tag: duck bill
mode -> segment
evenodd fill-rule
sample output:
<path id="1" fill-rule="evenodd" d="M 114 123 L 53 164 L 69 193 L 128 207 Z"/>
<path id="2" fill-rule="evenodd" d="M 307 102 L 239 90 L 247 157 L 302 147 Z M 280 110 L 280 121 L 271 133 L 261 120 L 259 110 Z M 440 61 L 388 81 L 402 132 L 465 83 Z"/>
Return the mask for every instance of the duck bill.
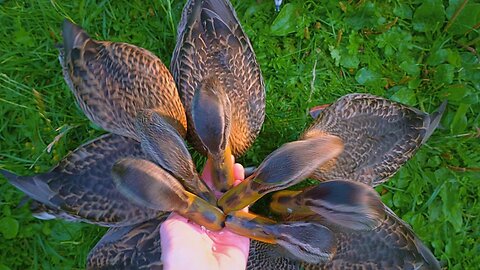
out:
<path id="1" fill-rule="evenodd" d="M 225 227 L 236 234 L 267 243 L 274 244 L 277 242 L 275 236 L 269 232 L 271 226 L 276 223 L 272 220 L 268 219 L 254 214 L 242 211 L 237 211 L 229 214 L 226 218 L 225 223 Z"/>
<path id="2" fill-rule="evenodd" d="M 218 201 L 218 206 L 227 214 L 233 211 L 237 211 L 253 203 L 262 197 L 264 195 L 254 191 L 251 187 L 251 183 L 253 178 L 249 178 L 239 184 L 226 192 Z"/>
<path id="3" fill-rule="evenodd" d="M 224 213 L 218 208 L 212 205 L 206 201 L 199 197 L 189 192 L 186 192 L 187 198 L 187 206 L 185 209 L 181 209 L 177 212 L 184 217 L 191 220 L 197 224 L 206 228 L 212 231 L 217 231 L 222 229 L 225 225 L 224 221 L 225 217 Z"/>
<path id="4" fill-rule="evenodd" d="M 198 196 L 213 205 L 215 205 L 217 200 L 214 194 L 210 189 L 196 174 L 192 182 L 191 189 L 192 190 L 197 191 Z"/>
<path id="5" fill-rule="evenodd" d="M 272 199 L 270 206 L 271 210 L 276 213 L 286 215 L 292 214 L 293 212 L 297 213 L 298 211 L 302 211 L 302 212 L 306 210 L 310 212 L 307 207 L 303 207 L 294 202 L 296 201 L 296 196 L 302 192 L 300 191 L 291 191 L 285 190 L 287 191 L 280 191 L 273 194 Z"/>
<path id="6" fill-rule="evenodd" d="M 220 158 L 215 158 L 209 155 L 209 159 L 211 159 L 212 165 L 211 170 L 212 181 L 215 189 L 223 193 L 230 189 L 233 185 L 235 180 L 234 177 L 233 165 L 233 160 L 230 147 L 229 148 L 228 144 L 223 154 Z"/>

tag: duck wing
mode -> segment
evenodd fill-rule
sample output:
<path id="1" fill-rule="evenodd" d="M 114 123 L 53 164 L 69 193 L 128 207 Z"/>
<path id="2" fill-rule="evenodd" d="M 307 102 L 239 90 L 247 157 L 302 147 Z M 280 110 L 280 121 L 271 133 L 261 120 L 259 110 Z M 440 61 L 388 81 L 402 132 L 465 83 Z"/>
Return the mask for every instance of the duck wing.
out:
<path id="1" fill-rule="evenodd" d="M 29 197 L 36 201 L 34 205 L 36 209 L 42 209 L 52 216 L 107 226 L 124 226 L 138 223 L 156 217 L 160 212 L 146 208 L 137 206 L 117 190 L 111 173 L 112 167 L 117 160 L 124 157 L 144 157 L 140 144 L 133 139 L 113 134 L 106 134 L 81 146 L 68 155 L 55 167 L 50 172 L 29 176 L 19 176 L 3 170 L 0 171 L 10 183 L 22 191 Z"/>

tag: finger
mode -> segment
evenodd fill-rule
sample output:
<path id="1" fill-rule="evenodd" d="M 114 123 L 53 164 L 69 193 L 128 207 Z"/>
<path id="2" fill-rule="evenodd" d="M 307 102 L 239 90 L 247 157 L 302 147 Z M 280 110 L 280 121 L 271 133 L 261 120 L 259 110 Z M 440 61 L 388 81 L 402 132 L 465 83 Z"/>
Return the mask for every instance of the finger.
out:
<path id="1" fill-rule="evenodd" d="M 240 236 L 226 229 L 222 231 L 222 235 L 211 235 L 212 239 L 214 243 L 215 250 L 214 255 L 217 261 L 218 261 L 219 269 L 245 269 L 247 260 L 248 260 L 249 248 L 250 239 L 246 237 Z"/>
<path id="2" fill-rule="evenodd" d="M 211 173 L 212 163 L 210 159 L 207 159 L 201 175 L 202 180 L 211 188 L 213 188 L 212 178 Z"/>
<path id="3" fill-rule="evenodd" d="M 164 265 L 164 269 L 188 269 L 192 261 L 203 270 L 203 269 L 208 270 L 207 266 L 211 265 L 212 255 L 207 253 L 213 243 L 211 239 L 206 235 L 198 225 L 191 223 L 186 219 L 175 213 L 172 213 L 168 219 L 163 223 L 160 229 L 161 238 L 162 254 L 161 258 Z M 185 254 L 191 254 L 190 260 L 185 262 L 184 258 Z M 190 243 L 187 245 L 184 243 Z"/>
<path id="4" fill-rule="evenodd" d="M 236 181 L 235 184 L 239 184 L 238 183 L 244 180 L 245 176 L 245 172 L 244 167 L 240 164 L 239 163 L 235 163 L 234 166 L 234 177 Z"/>

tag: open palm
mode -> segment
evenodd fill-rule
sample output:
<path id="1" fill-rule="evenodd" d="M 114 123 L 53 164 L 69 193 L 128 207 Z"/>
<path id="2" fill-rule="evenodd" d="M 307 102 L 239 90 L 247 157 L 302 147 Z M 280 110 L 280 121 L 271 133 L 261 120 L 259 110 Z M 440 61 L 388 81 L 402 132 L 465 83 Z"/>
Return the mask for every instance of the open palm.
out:
<path id="1" fill-rule="evenodd" d="M 160 231 L 161 235 L 162 255 L 162 259 L 165 269 L 196 269 L 200 270 L 204 269 L 208 270 L 223 269 L 245 269 L 249 251 L 249 239 L 233 233 L 226 229 L 215 232 L 206 229 L 173 212 L 168 219 L 162 225 Z M 235 163 L 234 168 L 235 184 L 240 183 L 244 178 L 244 170 L 243 166 Z M 210 172 L 211 163 L 207 162 L 203 171 L 202 178 L 213 190 Z M 217 198 L 221 194 L 216 192 Z"/>

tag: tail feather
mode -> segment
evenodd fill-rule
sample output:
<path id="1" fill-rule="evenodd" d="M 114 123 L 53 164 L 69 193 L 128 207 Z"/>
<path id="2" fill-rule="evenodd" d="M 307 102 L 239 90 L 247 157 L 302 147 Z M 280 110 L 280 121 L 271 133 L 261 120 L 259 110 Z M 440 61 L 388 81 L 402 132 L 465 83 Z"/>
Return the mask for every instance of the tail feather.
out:
<path id="1" fill-rule="evenodd" d="M 86 41 L 90 39 L 89 35 L 80 27 L 67 19 L 65 19 L 63 25 L 63 29 L 62 33 L 64 41 L 64 49 L 66 52 L 70 52 L 73 48 L 81 47 Z"/>
<path id="2" fill-rule="evenodd" d="M 230 34 L 231 29 L 239 24 L 235 11 L 229 2 L 225 0 L 215 0 L 197 1 L 193 0 L 185 4 L 190 7 L 185 9 L 188 13 L 187 18 L 186 25 L 179 25 L 179 33 L 182 33 L 186 26 L 194 26 L 192 30 L 194 36 L 202 33 L 206 30 L 213 33 L 220 31 L 223 35 Z M 209 21 L 210 21 L 216 25 L 209 24 L 203 25 Z M 207 26 L 207 30 L 203 28 Z"/>
<path id="3" fill-rule="evenodd" d="M 0 173 L 14 186 L 19 189 L 31 198 L 52 207 L 55 207 L 50 200 L 52 198 L 56 195 L 50 188 L 44 179 L 47 174 L 43 174 L 32 176 L 19 176 L 15 174 L 9 172 L 5 170 L 0 170 Z"/>
<path id="4" fill-rule="evenodd" d="M 230 1 L 222 0 L 206 0 L 205 2 L 204 0 L 202 5 L 204 9 L 206 9 L 210 10 L 214 13 L 227 25 L 231 26 L 238 23 L 238 20 L 234 9 L 230 3 L 228 2 Z"/>
<path id="5" fill-rule="evenodd" d="M 440 262 L 437 260 L 433 254 L 418 237 L 415 233 L 410 225 L 404 221 L 393 212 L 388 206 L 384 205 L 385 211 L 388 215 L 394 219 L 399 224 L 405 227 L 413 237 L 415 242 L 415 245 L 417 249 L 417 252 L 421 255 L 425 262 L 429 265 L 429 269 L 431 269 L 440 270 L 441 268 Z M 440 107 L 447 105 L 445 101 Z M 437 111 L 440 111 L 441 107 L 440 109 Z M 441 114 L 440 112 L 440 116 L 441 118 Z"/>
<path id="6" fill-rule="evenodd" d="M 435 112 L 434 112 L 428 117 L 429 123 L 425 136 L 422 141 L 422 143 L 425 143 L 429 138 L 438 126 L 441 119 L 446 108 L 448 102 L 444 101 Z"/>

